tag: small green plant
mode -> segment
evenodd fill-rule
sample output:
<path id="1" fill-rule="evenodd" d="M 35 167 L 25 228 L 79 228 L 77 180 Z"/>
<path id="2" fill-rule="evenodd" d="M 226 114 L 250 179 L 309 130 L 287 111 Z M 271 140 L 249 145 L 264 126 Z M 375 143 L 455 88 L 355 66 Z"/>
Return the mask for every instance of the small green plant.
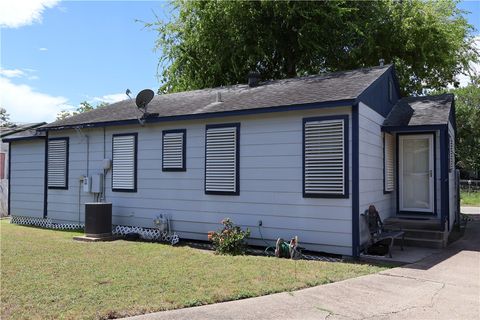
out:
<path id="1" fill-rule="evenodd" d="M 223 229 L 216 232 L 211 233 L 211 240 L 213 243 L 217 254 L 240 255 L 245 253 L 246 247 L 246 243 L 245 239 L 250 236 L 250 230 L 243 231 L 239 226 L 235 226 L 229 218 L 224 218 L 221 222 L 223 225 Z"/>

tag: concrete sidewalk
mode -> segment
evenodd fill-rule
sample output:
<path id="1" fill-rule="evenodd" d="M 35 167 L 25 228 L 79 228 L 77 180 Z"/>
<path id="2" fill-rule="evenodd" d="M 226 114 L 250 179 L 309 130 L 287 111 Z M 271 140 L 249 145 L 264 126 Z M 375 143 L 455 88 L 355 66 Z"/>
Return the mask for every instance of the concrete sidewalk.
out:
<path id="1" fill-rule="evenodd" d="M 480 207 L 472 207 L 462 206 L 460 211 L 464 214 L 475 214 L 480 215 Z"/>
<path id="2" fill-rule="evenodd" d="M 138 320 L 165 319 L 325 319 L 446 319 L 480 319 L 480 215 L 472 215 L 473 221 L 469 222 L 465 236 L 441 252 L 430 256 L 416 263 L 388 270 L 384 272 L 302 290 L 291 293 L 283 293 L 255 298 L 150 314 L 129 318 Z"/>

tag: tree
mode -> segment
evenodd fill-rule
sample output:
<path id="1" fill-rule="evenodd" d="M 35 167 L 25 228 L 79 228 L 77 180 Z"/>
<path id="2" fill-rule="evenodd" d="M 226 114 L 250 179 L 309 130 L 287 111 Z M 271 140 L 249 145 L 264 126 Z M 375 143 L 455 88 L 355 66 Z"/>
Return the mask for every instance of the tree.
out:
<path id="1" fill-rule="evenodd" d="M 480 170 L 480 77 L 473 77 L 471 84 L 463 88 L 458 88 L 447 91 L 455 95 L 456 118 L 457 132 L 455 150 L 457 165 L 465 171 L 476 172 Z"/>
<path id="2" fill-rule="evenodd" d="M 173 0 L 174 16 L 167 22 L 157 21 L 146 25 L 158 32 L 156 47 L 163 53 L 158 66 L 164 68 L 159 77 L 163 83 L 158 92 L 173 92 L 240 83 L 244 83 L 248 72 L 254 70 L 259 72 L 264 80 L 276 79 L 377 65 L 380 58 L 395 63 L 403 93 L 421 93 L 423 89 L 437 89 L 453 83 L 456 75 L 478 57 L 473 45 L 472 29 L 453 0 L 431 1 L 416 0 L 402 1 L 251 1 L 197 1 Z"/>
<path id="3" fill-rule="evenodd" d="M 77 109 L 74 111 L 63 110 L 58 113 L 56 119 L 57 120 L 62 120 L 71 116 L 77 115 L 78 114 L 87 112 L 98 108 L 104 107 L 110 104 L 103 102 L 100 103 L 95 106 L 92 105 L 86 101 L 82 101 Z"/>
<path id="4" fill-rule="evenodd" d="M 8 114 L 6 109 L 2 107 L 0 107 L 0 127 L 5 128 L 13 126 L 13 123 L 10 122 L 10 115 Z"/>

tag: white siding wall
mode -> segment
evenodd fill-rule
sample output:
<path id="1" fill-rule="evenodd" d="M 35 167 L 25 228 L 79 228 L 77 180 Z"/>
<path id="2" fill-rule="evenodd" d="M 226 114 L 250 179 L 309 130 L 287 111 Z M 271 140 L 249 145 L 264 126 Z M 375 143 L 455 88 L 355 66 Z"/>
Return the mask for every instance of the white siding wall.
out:
<path id="1" fill-rule="evenodd" d="M 381 131 L 381 126 L 385 118 L 361 102 L 359 105 L 359 193 L 360 210 L 359 214 L 363 213 L 372 204 L 377 208 L 382 219 L 395 215 L 395 198 L 396 190 L 390 193 L 384 194 L 384 178 L 383 135 Z M 361 244 L 368 240 L 368 229 L 361 216 L 360 218 L 360 242 Z"/>
<path id="2" fill-rule="evenodd" d="M 10 179 L 11 215 L 34 217 L 43 217 L 44 203 L 44 179 L 45 143 L 43 139 L 13 142 L 10 146 L 11 156 L 11 174 Z"/>
<path id="3" fill-rule="evenodd" d="M 7 216 L 8 214 L 8 161 L 9 143 L 0 142 L 0 153 L 4 153 L 5 155 L 4 172 L 4 178 L 0 180 L 0 216 Z"/>
<path id="4" fill-rule="evenodd" d="M 149 124 L 143 127 L 137 126 L 106 127 L 106 157 L 111 159 L 111 144 L 112 134 L 138 132 L 138 193 L 111 192 L 111 171 L 106 176 L 106 200 L 113 203 L 113 224 L 153 227 L 153 218 L 162 212 L 171 215 L 173 222 L 173 229 L 185 238 L 206 240 L 208 231 L 220 229 L 220 220 L 228 216 L 236 223 L 252 229 L 252 243 L 262 244 L 257 225 L 258 219 L 263 221 L 262 234 L 272 245 L 279 236 L 288 239 L 298 234 L 302 246 L 314 250 L 351 255 L 351 196 L 347 199 L 302 198 L 302 118 L 307 117 L 340 114 L 350 114 L 350 108 L 336 108 L 314 111 L 277 113 L 273 114 L 216 119 Z M 240 122 L 240 196 L 205 195 L 204 187 L 205 124 Z M 70 173 L 68 190 L 49 190 L 48 201 L 48 216 L 59 221 L 78 221 L 78 199 L 79 175 L 86 175 L 86 141 L 70 130 L 50 133 L 51 137 L 70 136 Z M 162 172 L 161 149 L 162 130 L 187 129 L 186 172 Z M 89 175 L 101 172 L 104 148 L 103 129 L 84 129 L 84 133 L 90 137 Z M 92 196 L 81 191 L 80 220 L 84 221 L 83 203 L 93 200 Z M 349 186 L 351 195 L 351 157 L 349 158 Z M 351 155 L 351 134 L 348 148 Z M 351 133 L 351 119 L 349 123 Z"/>
<path id="5" fill-rule="evenodd" d="M 103 145 L 103 129 L 83 130 L 84 135 L 78 134 L 73 130 L 48 133 L 50 138 L 63 137 L 69 137 L 69 160 L 68 167 L 69 171 L 68 182 L 68 190 L 56 189 L 49 189 L 47 201 L 48 203 L 48 217 L 59 222 L 84 223 L 84 203 L 93 201 L 93 194 L 82 192 L 79 177 L 84 176 L 102 173 Z M 89 168 L 89 172 L 87 174 L 87 138 L 89 141 L 89 146 L 88 150 L 89 158 L 88 164 Z M 107 143 L 111 144 L 111 136 Z M 108 157 L 111 159 L 111 152 Z"/>

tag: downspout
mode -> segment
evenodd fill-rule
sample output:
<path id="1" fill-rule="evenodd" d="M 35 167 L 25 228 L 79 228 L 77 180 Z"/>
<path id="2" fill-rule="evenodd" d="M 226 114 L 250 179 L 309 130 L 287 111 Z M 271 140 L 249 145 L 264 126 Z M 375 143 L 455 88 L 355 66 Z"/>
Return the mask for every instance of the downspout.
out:
<path id="1" fill-rule="evenodd" d="M 12 145 L 9 141 L 8 146 L 8 173 L 7 192 L 7 215 L 10 216 L 11 216 L 11 191 L 10 193 L 11 187 L 11 161 L 12 149 Z"/>
<path id="2" fill-rule="evenodd" d="M 357 102 L 352 105 L 352 150 L 351 154 L 352 160 L 352 228 L 352 256 L 357 260 L 359 256 L 360 243 L 359 224 L 359 217 L 360 213 L 359 208 L 359 103 Z"/>
<path id="3" fill-rule="evenodd" d="M 103 188 L 102 193 L 101 202 L 106 202 L 106 175 L 108 171 L 107 169 L 103 169 Z M 103 127 L 103 159 L 106 159 L 106 127 Z"/>
<path id="4" fill-rule="evenodd" d="M 44 169 L 44 206 L 43 217 L 47 219 L 48 213 L 48 143 L 49 135 L 47 130 L 45 133 L 46 134 L 45 139 Z"/>

